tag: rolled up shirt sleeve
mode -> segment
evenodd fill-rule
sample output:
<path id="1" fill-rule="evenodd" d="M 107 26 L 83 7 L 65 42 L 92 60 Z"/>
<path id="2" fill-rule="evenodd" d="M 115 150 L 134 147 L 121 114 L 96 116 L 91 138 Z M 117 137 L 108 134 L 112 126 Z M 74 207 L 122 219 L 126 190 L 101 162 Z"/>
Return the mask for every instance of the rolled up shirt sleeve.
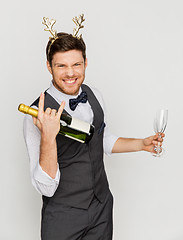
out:
<path id="1" fill-rule="evenodd" d="M 40 145 L 41 135 L 39 130 L 34 124 L 31 116 L 27 115 L 25 115 L 23 126 L 23 129 L 24 137 L 28 153 L 30 165 L 30 172 L 31 180 L 33 185 L 40 194 L 50 197 L 54 194 L 58 186 L 60 178 L 60 173 L 59 166 L 57 171 L 56 176 L 54 179 L 49 176 L 45 171 L 43 171 L 39 163 L 40 147 Z"/>
<path id="2" fill-rule="evenodd" d="M 104 153 L 109 156 L 112 154 L 112 150 L 115 143 L 119 137 L 110 133 L 109 128 L 106 126 L 104 133 L 103 145 L 104 147 Z"/>
<path id="3" fill-rule="evenodd" d="M 38 163 L 33 173 L 32 183 L 35 187 L 39 193 L 48 197 L 49 197 L 53 196 L 58 186 L 60 177 L 60 174 L 59 167 L 56 174 L 56 176 L 53 180 L 46 172 L 45 173 L 42 169 L 39 163 Z"/>

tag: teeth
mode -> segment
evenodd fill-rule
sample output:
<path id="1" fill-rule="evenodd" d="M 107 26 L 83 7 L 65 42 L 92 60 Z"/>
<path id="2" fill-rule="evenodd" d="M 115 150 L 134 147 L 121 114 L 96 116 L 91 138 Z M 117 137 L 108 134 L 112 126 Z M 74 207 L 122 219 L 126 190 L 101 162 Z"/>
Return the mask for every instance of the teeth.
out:
<path id="1" fill-rule="evenodd" d="M 72 80 L 65 80 L 66 82 L 72 84 L 70 83 L 74 83 L 76 79 Z"/>
<path id="2" fill-rule="evenodd" d="M 76 80 L 68 80 L 70 81 L 66 81 L 69 83 L 72 83 Z"/>

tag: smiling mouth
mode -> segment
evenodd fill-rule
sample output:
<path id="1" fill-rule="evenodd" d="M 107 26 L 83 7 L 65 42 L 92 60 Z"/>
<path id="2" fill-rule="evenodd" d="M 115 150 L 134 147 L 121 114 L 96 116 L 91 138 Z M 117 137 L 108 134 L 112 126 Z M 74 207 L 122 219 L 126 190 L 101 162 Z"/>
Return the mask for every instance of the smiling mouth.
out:
<path id="1" fill-rule="evenodd" d="M 77 80 L 77 78 L 73 78 L 71 79 L 63 79 L 63 81 L 67 84 L 74 84 Z"/>

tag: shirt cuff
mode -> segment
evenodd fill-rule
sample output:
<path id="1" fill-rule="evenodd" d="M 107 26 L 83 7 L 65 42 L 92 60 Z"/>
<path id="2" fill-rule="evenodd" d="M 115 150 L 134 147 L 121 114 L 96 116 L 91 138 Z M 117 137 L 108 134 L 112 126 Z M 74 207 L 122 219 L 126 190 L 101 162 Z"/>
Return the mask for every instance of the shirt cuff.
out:
<path id="1" fill-rule="evenodd" d="M 34 172 L 34 176 L 35 180 L 45 185 L 51 186 L 52 185 L 56 183 L 58 184 L 60 179 L 60 172 L 59 167 L 58 167 L 55 178 L 54 179 L 49 176 L 45 171 L 43 171 L 39 163 L 38 163 L 36 168 Z"/>

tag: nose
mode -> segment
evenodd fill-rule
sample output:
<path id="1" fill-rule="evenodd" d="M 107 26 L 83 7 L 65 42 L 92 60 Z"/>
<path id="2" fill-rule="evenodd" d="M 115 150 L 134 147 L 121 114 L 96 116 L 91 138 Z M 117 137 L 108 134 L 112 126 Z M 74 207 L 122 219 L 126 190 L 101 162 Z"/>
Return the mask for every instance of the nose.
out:
<path id="1" fill-rule="evenodd" d="M 67 70 L 66 75 L 69 77 L 73 77 L 74 75 L 74 71 L 72 67 L 68 67 Z"/>

